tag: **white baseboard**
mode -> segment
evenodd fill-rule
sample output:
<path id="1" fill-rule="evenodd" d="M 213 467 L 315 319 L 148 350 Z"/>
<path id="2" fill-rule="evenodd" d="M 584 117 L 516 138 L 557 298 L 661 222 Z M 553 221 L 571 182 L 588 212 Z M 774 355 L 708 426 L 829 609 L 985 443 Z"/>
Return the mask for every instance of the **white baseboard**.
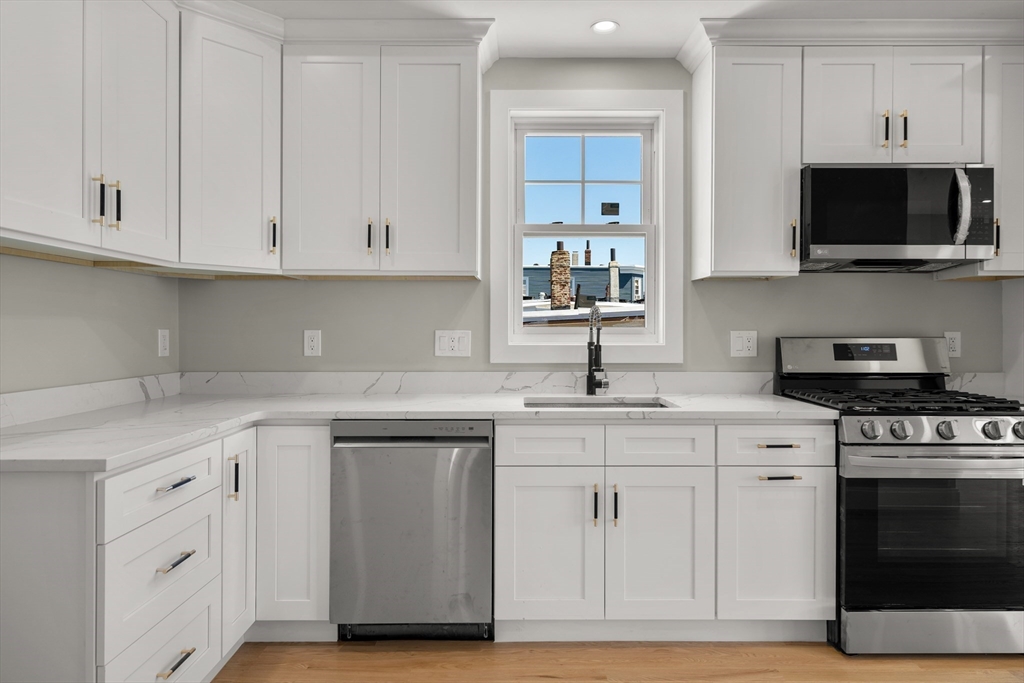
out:
<path id="1" fill-rule="evenodd" d="M 725 620 L 693 621 L 564 621 L 560 620 L 534 621 L 495 621 L 495 642 L 565 642 L 588 641 L 650 641 L 737 642 L 824 642 L 826 638 L 826 621 L 743 621 Z"/>
<path id="2" fill-rule="evenodd" d="M 244 642 L 334 642 L 338 640 L 338 625 L 326 622 L 286 621 L 256 621 L 247 631 L 244 638 Z"/>

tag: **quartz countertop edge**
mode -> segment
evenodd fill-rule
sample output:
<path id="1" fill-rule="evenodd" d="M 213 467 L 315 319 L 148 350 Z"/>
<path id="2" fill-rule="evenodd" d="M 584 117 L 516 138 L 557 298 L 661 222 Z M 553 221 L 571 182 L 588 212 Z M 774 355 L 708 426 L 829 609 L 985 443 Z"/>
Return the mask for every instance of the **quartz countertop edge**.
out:
<path id="1" fill-rule="evenodd" d="M 774 395 L 726 394 L 660 395 L 674 406 L 654 409 L 620 408 L 524 408 L 522 393 L 459 395 L 429 394 L 413 395 L 332 395 L 328 394 L 240 396 L 178 395 L 10 427 L 0 431 L 0 472 L 107 472 L 124 468 L 158 456 L 198 445 L 233 431 L 267 420 L 397 419 L 444 419 L 512 421 L 633 420 L 640 422 L 675 420 L 728 420 L 831 421 L 837 419 L 838 411 Z"/>

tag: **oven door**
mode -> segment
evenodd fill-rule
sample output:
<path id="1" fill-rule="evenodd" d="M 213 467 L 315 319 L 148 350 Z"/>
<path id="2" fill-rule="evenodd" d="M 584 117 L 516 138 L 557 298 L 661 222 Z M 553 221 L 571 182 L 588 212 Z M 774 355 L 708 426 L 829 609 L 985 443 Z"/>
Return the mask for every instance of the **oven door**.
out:
<path id="1" fill-rule="evenodd" d="M 880 447 L 840 447 L 839 511 L 839 598 L 844 610 L 1024 610 L 1024 448 L 903 448 L 880 451 L 891 456 L 896 449 L 902 457 L 878 457 Z M 993 451 L 1013 457 L 993 458 Z"/>

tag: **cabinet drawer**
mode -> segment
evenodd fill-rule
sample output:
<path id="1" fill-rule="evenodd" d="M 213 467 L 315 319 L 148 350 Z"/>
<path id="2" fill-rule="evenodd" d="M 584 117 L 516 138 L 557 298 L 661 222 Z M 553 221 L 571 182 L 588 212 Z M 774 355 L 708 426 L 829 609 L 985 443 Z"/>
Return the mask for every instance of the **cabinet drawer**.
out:
<path id="1" fill-rule="evenodd" d="M 603 426 L 498 426 L 495 430 L 495 465 L 547 466 L 584 465 L 604 465 L 604 442 L 605 430 Z"/>
<path id="2" fill-rule="evenodd" d="M 101 527 L 97 530 L 98 543 L 106 543 L 221 485 L 221 441 L 215 441 L 161 460 L 132 471 L 101 481 L 98 494 L 98 519 Z M 179 486 L 169 490 L 161 490 L 175 485 Z"/>
<path id="3" fill-rule="evenodd" d="M 606 465 L 613 466 L 648 465 L 653 466 L 688 465 L 715 465 L 715 426 L 690 426 L 672 425 L 638 426 L 607 426 L 606 431 Z"/>
<path id="4" fill-rule="evenodd" d="M 221 503 L 217 489 L 133 531 L 98 549 L 97 579 L 100 592 L 98 599 L 98 662 L 107 662 L 178 607 L 190 596 L 220 573 L 221 557 Z"/>
<path id="5" fill-rule="evenodd" d="M 199 591 L 107 665 L 99 667 L 98 676 L 100 683 L 142 682 L 149 683 L 160 680 L 157 675 L 169 672 L 193 647 L 193 652 L 179 665 L 167 680 L 171 683 L 198 683 L 204 680 L 221 659 L 220 642 L 221 621 L 219 580 L 212 580 Z"/>
<path id="6" fill-rule="evenodd" d="M 835 427 L 831 425 L 722 425 L 717 428 L 718 465 L 776 465 L 835 466 Z"/>

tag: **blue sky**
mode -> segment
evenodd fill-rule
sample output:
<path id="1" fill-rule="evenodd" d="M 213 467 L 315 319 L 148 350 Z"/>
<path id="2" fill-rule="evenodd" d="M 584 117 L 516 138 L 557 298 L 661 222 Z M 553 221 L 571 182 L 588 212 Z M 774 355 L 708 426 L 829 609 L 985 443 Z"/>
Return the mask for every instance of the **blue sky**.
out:
<path id="1" fill-rule="evenodd" d="M 624 224 L 637 224 L 641 222 L 641 187 L 637 184 L 592 184 L 584 181 L 641 181 L 642 141 L 640 136 L 539 136 L 527 135 L 525 145 L 525 222 L 530 223 L 549 223 L 560 221 L 568 224 L 583 223 L 605 224 L 614 221 Z M 644 265 L 644 237 L 590 237 L 594 265 L 608 263 L 610 248 L 616 248 L 619 264 Z M 547 264 L 558 240 L 563 240 L 568 251 L 578 251 L 580 266 L 584 263 L 585 238 L 553 237 L 530 237 L 523 240 L 523 264 Z M 619 202 L 619 215 L 602 215 L 601 204 L 608 202 Z M 585 216 L 581 216 L 581 190 L 586 194 Z M 536 184 L 529 181 L 564 181 L 556 184 Z M 586 168 L 582 168 L 584 148 L 586 153 Z"/>

